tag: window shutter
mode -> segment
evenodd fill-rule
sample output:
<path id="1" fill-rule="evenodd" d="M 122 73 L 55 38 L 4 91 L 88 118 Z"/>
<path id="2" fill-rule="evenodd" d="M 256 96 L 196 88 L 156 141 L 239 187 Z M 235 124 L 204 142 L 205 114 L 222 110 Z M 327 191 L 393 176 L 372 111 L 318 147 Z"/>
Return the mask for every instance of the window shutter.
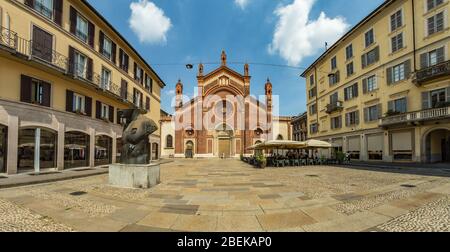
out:
<path id="1" fill-rule="evenodd" d="M 62 18 L 63 8 L 63 4 L 62 0 L 54 0 L 53 3 L 54 19 L 55 23 L 59 25 L 60 27 L 62 24 Z"/>
<path id="2" fill-rule="evenodd" d="M 367 122 L 369 121 L 369 109 L 368 108 L 364 108 L 364 121 Z"/>
<path id="3" fill-rule="evenodd" d="M 109 121 L 112 123 L 114 123 L 114 108 L 113 106 L 109 106 Z"/>
<path id="4" fill-rule="evenodd" d="M 154 79 L 150 78 L 150 90 L 149 90 L 152 94 L 153 90 L 153 80 Z"/>
<path id="5" fill-rule="evenodd" d="M 69 112 L 74 112 L 73 105 L 74 93 L 71 91 L 70 90 L 66 90 L 66 111 Z"/>
<path id="6" fill-rule="evenodd" d="M 429 92 L 422 92 L 422 109 L 425 110 L 430 108 L 429 103 Z"/>
<path id="7" fill-rule="evenodd" d="M 119 50 L 119 67 L 122 69 L 124 69 L 125 62 L 123 60 L 124 58 L 123 51 L 120 47 Z"/>
<path id="8" fill-rule="evenodd" d="M 77 16 L 77 12 L 71 5 L 70 10 L 70 31 L 72 34 L 76 34 L 76 27 L 77 23 L 76 25 Z"/>
<path id="9" fill-rule="evenodd" d="M 123 99 L 127 99 L 127 89 L 128 83 L 126 81 L 122 79 L 121 82 L 121 96 Z"/>
<path id="10" fill-rule="evenodd" d="M 136 105 L 137 97 L 137 92 L 136 88 L 133 88 L 133 104 Z"/>
<path id="11" fill-rule="evenodd" d="M 89 38 L 88 39 L 89 45 L 93 48 L 94 48 L 95 32 L 95 25 L 93 23 L 89 22 L 88 25 L 88 34 Z"/>
<path id="12" fill-rule="evenodd" d="M 348 99 L 348 89 L 350 88 L 346 88 L 345 90 L 344 88 L 344 100 L 347 101 Z"/>
<path id="13" fill-rule="evenodd" d="M 73 75 L 75 70 L 75 51 L 73 47 L 69 46 L 69 67 L 68 72 Z"/>
<path id="14" fill-rule="evenodd" d="M 134 64 L 134 79 L 137 80 L 137 65 L 135 61 Z"/>
<path id="15" fill-rule="evenodd" d="M 116 116 L 117 120 L 117 124 L 119 124 L 120 126 L 121 122 L 122 110 L 121 112 L 118 108 L 117 110 L 117 112 Z"/>
<path id="16" fill-rule="evenodd" d="M 143 108 L 143 97 L 141 92 L 138 92 L 138 94 L 140 98 L 140 102 L 139 107 L 142 108 Z"/>
<path id="17" fill-rule="evenodd" d="M 359 110 L 355 112 L 355 116 L 356 120 L 355 118 L 355 124 L 358 125 L 359 125 L 360 121 L 360 115 Z"/>
<path id="18" fill-rule="evenodd" d="M 434 8 L 434 0 L 427 0 L 427 11 L 432 10 L 430 9 Z"/>
<path id="19" fill-rule="evenodd" d="M 434 16 L 429 18 L 428 19 L 428 35 L 431 35 L 435 33 L 435 18 Z"/>
<path id="20" fill-rule="evenodd" d="M 21 102 L 31 103 L 31 94 L 32 78 L 28 76 L 22 75 L 21 76 Z"/>
<path id="21" fill-rule="evenodd" d="M 150 88 L 147 86 L 147 80 L 148 76 L 147 73 L 144 73 L 144 85 L 145 89 L 146 89 Z"/>
<path id="22" fill-rule="evenodd" d="M 388 104 L 388 111 L 394 111 L 394 101 L 389 101 Z"/>
<path id="23" fill-rule="evenodd" d="M 146 97 L 146 110 L 149 111 L 150 111 L 150 98 L 148 97 Z"/>
<path id="24" fill-rule="evenodd" d="M 345 116 L 346 123 L 346 127 L 349 127 L 350 123 L 350 113 L 347 113 Z"/>
<path id="25" fill-rule="evenodd" d="M 101 103 L 100 101 L 96 101 L 96 118 L 98 119 L 102 119 L 101 116 Z"/>
<path id="26" fill-rule="evenodd" d="M 114 43 L 112 43 L 112 61 L 115 65 L 116 63 L 117 47 L 118 46 Z"/>
<path id="27" fill-rule="evenodd" d="M 87 116 L 92 117 L 92 98 L 86 96 L 85 99 L 85 112 Z"/>
<path id="28" fill-rule="evenodd" d="M 51 105 L 51 84 L 49 83 L 44 82 L 42 83 L 43 91 L 43 98 L 42 105 L 48 107 L 52 106 Z"/>
<path id="29" fill-rule="evenodd" d="M 358 95 L 359 91 L 358 84 L 359 83 L 354 84 L 353 89 L 353 95 L 354 97 L 358 97 L 359 93 Z"/>
<path id="30" fill-rule="evenodd" d="M 406 111 L 404 112 L 408 112 L 408 98 L 406 97 L 404 98 L 405 106 Z"/>
<path id="31" fill-rule="evenodd" d="M 379 46 L 374 49 L 375 51 L 375 62 L 379 61 L 380 55 L 380 47 Z"/>
<path id="32" fill-rule="evenodd" d="M 363 89 L 363 94 L 366 94 L 368 91 L 367 79 L 363 79 L 362 83 Z"/>
<path id="33" fill-rule="evenodd" d="M 420 60 L 421 68 L 424 69 L 422 68 L 427 68 L 429 64 L 428 63 L 428 53 L 425 53 L 420 55 Z"/>
<path id="34" fill-rule="evenodd" d="M 442 11 L 441 13 L 437 14 L 435 19 L 436 27 L 436 31 L 438 32 L 443 30 L 444 26 L 444 16 Z"/>
<path id="35" fill-rule="evenodd" d="M 441 63 L 445 61 L 445 52 L 444 47 L 440 47 L 442 48 L 439 48 L 435 51 L 437 51 L 437 63 Z"/>
<path id="36" fill-rule="evenodd" d="M 103 52 L 104 44 L 104 34 L 101 30 L 100 32 L 99 39 L 99 51 L 102 55 Z"/>
<path id="37" fill-rule="evenodd" d="M 446 102 L 450 102 L 450 87 L 447 87 Z"/>
<path id="38" fill-rule="evenodd" d="M 25 5 L 30 6 L 28 7 L 34 8 L 34 0 L 25 0 Z"/>
<path id="39" fill-rule="evenodd" d="M 391 67 L 389 68 L 387 68 L 387 85 L 391 85 L 393 82 L 393 78 L 392 74 L 393 68 Z"/>
<path id="40" fill-rule="evenodd" d="M 408 60 L 404 62 L 404 66 L 405 76 L 406 79 L 410 79 L 409 78 L 411 74 L 411 60 Z"/>
<path id="41" fill-rule="evenodd" d="M 377 105 L 378 119 L 382 118 L 383 117 L 382 104 L 381 103 Z"/>
<path id="42" fill-rule="evenodd" d="M 93 60 L 91 58 L 87 58 L 87 71 L 86 76 L 87 74 L 87 79 L 91 81 L 93 80 Z"/>
<path id="43" fill-rule="evenodd" d="M 128 74 L 129 68 L 129 57 L 125 52 L 125 70 Z"/>
<path id="44" fill-rule="evenodd" d="M 339 83 L 340 81 L 340 71 L 338 71 L 335 73 L 336 79 L 336 83 Z"/>

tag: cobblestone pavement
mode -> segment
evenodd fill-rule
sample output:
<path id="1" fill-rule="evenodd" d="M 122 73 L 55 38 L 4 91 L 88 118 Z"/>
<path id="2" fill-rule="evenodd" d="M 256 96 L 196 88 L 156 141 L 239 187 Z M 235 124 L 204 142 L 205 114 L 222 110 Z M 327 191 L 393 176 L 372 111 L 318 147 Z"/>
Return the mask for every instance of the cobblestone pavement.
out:
<path id="1" fill-rule="evenodd" d="M 108 175 L 24 187 L 0 190 L 0 216 L 16 216 L 0 220 L 0 231 L 28 231 L 19 223 L 35 221 L 29 227 L 36 231 L 67 230 L 88 231 L 258 231 L 442 231 L 447 231 L 450 223 L 449 216 L 450 178 L 442 176 L 427 176 L 399 173 L 392 171 L 376 171 L 326 166 L 317 166 L 294 168 L 255 169 L 237 160 L 178 160 L 161 166 L 161 184 L 149 190 L 124 189 L 108 186 Z"/>

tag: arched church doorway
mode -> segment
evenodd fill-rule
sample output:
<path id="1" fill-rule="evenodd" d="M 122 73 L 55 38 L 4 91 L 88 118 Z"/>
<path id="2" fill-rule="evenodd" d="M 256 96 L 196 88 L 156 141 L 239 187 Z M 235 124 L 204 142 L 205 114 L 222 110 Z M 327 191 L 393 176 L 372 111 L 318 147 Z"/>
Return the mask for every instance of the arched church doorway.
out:
<path id="1" fill-rule="evenodd" d="M 194 143 L 192 141 L 188 141 L 187 143 L 186 141 L 185 153 L 185 157 L 188 158 L 193 158 L 194 156 Z"/>
<path id="2" fill-rule="evenodd" d="M 218 144 L 218 154 L 220 158 L 230 158 L 232 155 L 232 146 L 233 130 L 229 125 L 223 124 L 216 127 L 217 138 Z"/>
<path id="3" fill-rule="evenodd" d="M 450 130 L 446 129 L 437 129 L 428 133 L 425 138 L 425 145 L 426 163 L 450 163 Z"/>

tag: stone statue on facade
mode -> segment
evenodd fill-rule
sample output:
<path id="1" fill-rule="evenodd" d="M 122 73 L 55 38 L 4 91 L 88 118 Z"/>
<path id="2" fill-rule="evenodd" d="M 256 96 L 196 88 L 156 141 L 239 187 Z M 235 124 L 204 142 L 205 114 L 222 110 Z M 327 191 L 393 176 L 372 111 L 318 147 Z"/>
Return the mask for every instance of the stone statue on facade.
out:
<path id="1" fill-rule="evenodd" d="M 138 165 L 149 164 L 150 158 L 150 149 L 149 136 L 153 133 L 158 130 L 157 124 L 152 120 L 146 117 L 141 109 L 127 109 L 122 111 L 121 118 L 125 120 L 122 138 L 123 143 L 122 154 L 122 164 L 129 164 Z"/>

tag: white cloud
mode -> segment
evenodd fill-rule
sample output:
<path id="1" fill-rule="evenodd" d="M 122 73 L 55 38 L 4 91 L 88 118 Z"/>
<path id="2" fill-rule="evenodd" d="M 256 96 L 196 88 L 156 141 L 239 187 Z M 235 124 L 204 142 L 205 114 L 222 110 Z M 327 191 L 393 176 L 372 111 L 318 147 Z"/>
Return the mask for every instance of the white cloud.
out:
<path id="1" fill-rule="evenodd" d="M 328 18 L 324 12 L 320 13 L 319 17 L 315 20 L 311 20 L 309 16 L 312 8 L 317 0 L 296 0 L 291 4 L 278 7 L 274 13 L 279 18 L 275 29 L 272 42 L 269 46 L 269 54 L 278 54 L 287 61 L 289 65 L 298 66 L 304 58 L 315 55 L 324 49 L 326 41 L 330 46 L 338 40 L 350 26 L 343 17 Z"/>
<path id="2" fill-rule="evenodd" d="M 249 3 L 251 1 L 249 0 L 234 0 L 235 4 L 239 6 L 241 9 L 245 9 Z"/>
<path id="3" fill-rule="evenodd" d="M 138 37 L 141 43 L 148 43 L 153 44 L 162 43 L 166 43 L 167 39 L 166 35 L 172 26 L 170 18 L 166 17 L 163 10 L 157 7 L 153 2 L 146 0 L 140 0 L 137 2 L 132 2 L 130 5 L 131 12 L 131 16 L 129 20 L 129 26 Z"/>
<path id="4" fill-rule="evenodd" d="M 171 96 L 175 95 L 175 90 L 173 89 L 169 89 L 171 90 L 167 90 L 166 93 L 167 95 Z"/>

